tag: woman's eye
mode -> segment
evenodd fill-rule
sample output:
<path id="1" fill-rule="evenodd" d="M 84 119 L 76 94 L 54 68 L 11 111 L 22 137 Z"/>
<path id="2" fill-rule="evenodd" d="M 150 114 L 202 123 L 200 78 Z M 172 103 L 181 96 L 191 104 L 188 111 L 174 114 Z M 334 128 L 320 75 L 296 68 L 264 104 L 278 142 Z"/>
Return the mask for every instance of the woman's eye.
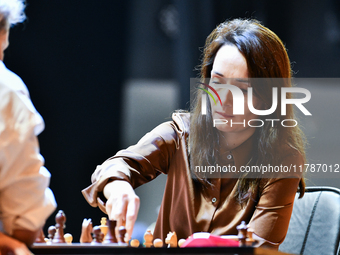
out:
<path id="1" fill-rule="evenodd" d="M 212 81 L 213 84 L 222 84 L 218 81 Z"/>

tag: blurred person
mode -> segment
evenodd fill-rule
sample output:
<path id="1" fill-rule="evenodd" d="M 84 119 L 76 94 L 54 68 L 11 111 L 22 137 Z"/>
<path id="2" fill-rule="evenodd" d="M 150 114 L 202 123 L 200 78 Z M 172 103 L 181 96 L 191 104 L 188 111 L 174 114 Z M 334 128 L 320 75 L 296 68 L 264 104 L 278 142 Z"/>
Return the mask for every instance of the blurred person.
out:
<path id="1" fill-rule="evenodd" d="M 168 175 L 163 198 L 153 236 L 164 240 L 170 231 L 175 231 L 178 238 L 187 238 L 195 232 L 209 232 L 215 235 L 237 235 L 236 227 L 244 220 L 253 230 L 259 246 L 277 249 L 286 236 L 296 193 L 300 189 L 300 197 L 304 195 L 305 184 L 300 173 L 289 173 L 284 176 L 262 177 L 229 173 L 212 177 L 208 172 L 197 172 L 197 166 L 235 166 L 237 170 L 245 166 L 269 165 L 274 166 L 305 165 L 304 136 L 298 125 L 287 128 L 280 125 L 283 118 L 294 119 L 293 105 L 287 105 L 287 115 L 282 117 L 279 107 L 268 116 L 259 116 L 250 111 L 247 104 L 248 97 L 252 96 L 253 107 L 262 110 L 271 108 L 273 83 L 260 83 L 252 78 L 279 78 L 278 90 L 284 87 L 291 87 L 291 66 L 285 47 L 276 34 L 255 20 L 237 19 L 222 23 L 207 37 L 201 67 L 201 80 L 210 79 L 210 93 L 217 84 L 232 84 L 242 91 L 244 98 L 244 115 L 233 115 L 233 96 L 230 90 L 215 88 L 221 98 L 221 104 L 215 104 L 207 96 L 207 113 L 203 116 L 201 101 L 203 90 L 197 90 L 197 99 L 190 113 L 182 112 L 173 113 L 172 121 L 163 123 L 147 134 L 135 145 L 121 151 L 98 166 L 92 176 L 92 185 L 82 191 L 91 206 L 98 206 L 113 220 L 117 220 L 117 227 L 125 224 L 127 230 L 126 239 L 130 238 L 138 213 L 140 201 L 133 189 L 152 180 L 162 173 Z M 264 121 L 264 125 L 260 127 L 239 124 L 253 119 L 259 119 Z M 213 119 L 225 119 L 227 123 L 214 125 Z M 279 120 L 275 123 L 265 122 L 266 118 Z M 247 93 L 250 86 L 253 90 L 252 95 Z M 231 120 L 238 125 L 230 125 Z"/>
<path id="2" fill-rule="evenodd" d="M 0 0 L 0 118 L 0 246 L 1 254 L 31 254 L 26 246 L 30 246 L 34 241 L 40 232 L 46 220 L 55 209 L 56 205 L 55 199 L 52 191 L 48 188 L 50 179 L 50 174 L 47 169 L 43 166 L 44 160 L 39 151 L 39 146 L 37 136 L 44 130 L 44 121 L 31 102 L 28 90 L 22 80 L 15 74 L 6 68 L 3 62 L 5 49 L 10 45 L 8 41 L 10 26 L 24 21 L 25 17 L 24 11 L 25 3 L 19 0 Z"/>

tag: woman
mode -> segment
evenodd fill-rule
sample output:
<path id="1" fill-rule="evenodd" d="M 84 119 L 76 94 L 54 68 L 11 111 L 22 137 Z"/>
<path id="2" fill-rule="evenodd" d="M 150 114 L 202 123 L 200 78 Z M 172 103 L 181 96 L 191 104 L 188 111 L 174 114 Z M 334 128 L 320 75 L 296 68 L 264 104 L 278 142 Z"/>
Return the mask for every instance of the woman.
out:
<path id="1" fill-rule="evenodd" d="M 247 125 L 230 125 L 230 122 L 247 122 L 252 119 L 265 119 L 252 113 L 245 102 L 244 115 L 233 115 L 233 98 L 229 90 L 219 89 L 221 104 L 208 103 L 206 116 L 201 113 L 201 100 L 197 100 L 191 114 L 178 112 L 173 114 L 173 121 L 162 124 L 143 137 L 137 144 L 119 152 L 96 169 L 92 177 L 93 184 L 82 192 L 92 206 L 98 206 L 120 225 L 126 224 L 127 233 L 126 238 L 130 238 L 139 207 L 139 199 L 132 189 L 153 179 L 162 173 L 168 175 L 163 199 L 153 237 L 164 240 L 168 231 L 175 231 L 179 238 L 185 238 L 196 232 L 210 232 L 216 235 L 237 234 L 236 226 L 243 220 L 249 223 L 259 241 L 259 245 L 277 248 L 284 239 L 287 231 L 296 191 L 300 185 L 300 197 L 304 191 L 304 182 L 297 173 L 288 173 L 284 177 L 260 178 L 264 176 L 233 175 L 234 173 L 210 176 L 205 172 L 198 172 L 196 166 L 233 166 L 240 170 L 242 166 L 257 165 L 303 165 L 305 161 L 303 135 L 298 127 L 285 128 L 278 122 L 267 122 L 261 127 L 257 128 Z M 282 42 L 275 34 L 255 21 L 236 19 L 219 25 L 207 38 L 201 70 L 202 82 L 206 78 L 210 78 L 210 89 L 233 80 L 235 86 L 242 90 L 246 100 L 249 85 L 253 90 L 252 100 L 254 108 L 263 110 L 271 108 L 272 82 L 258 83 L 248 78 L 291 78 L 291 73 L 289 60 Z M 282 119 L 279 108 L 266 119 Z M 287 108 L 286 119 L 294 119 L 293 111 L 290 104 Z M 291 86 L 289 80 L 282 79 L 276 86 Z M 213 119 L 225 119 L 228 123 L 214 125 Z M 202 90 L 198 90 L 198 99 L 200 99 Z"/>

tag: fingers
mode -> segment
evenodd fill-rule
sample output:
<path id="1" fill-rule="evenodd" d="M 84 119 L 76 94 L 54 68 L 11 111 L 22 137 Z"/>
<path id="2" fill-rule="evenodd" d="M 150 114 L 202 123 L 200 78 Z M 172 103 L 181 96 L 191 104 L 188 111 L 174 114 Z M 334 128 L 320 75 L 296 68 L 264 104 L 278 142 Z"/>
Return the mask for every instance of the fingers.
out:
<path id="1" fill-rule="evenodd" d="M 124 181 L 115 181 L 108 184 L 105 191 L 105 195 L 108 199 L 106 203 L 106 209 L 109 219 L 116 221 L 116 236 L 118 236 L 118 231 L 119 227 L 124 226 L 126 227 L 125 242 L 131 239 L 133 229 L 138 213 L 140 202 L 139 197 L 135 193 L 133 189 L 129 183 Z"/>
<path id="2" fill-rule="evenodd" d="M 128 204 L 129 202 L 129 198 L 128 194 L 123 194 L 121 198 L 116 200 L 115 207 L 112 212 L 111 214 L 113 218 L 114 219 L 118 221 L 116 222 L 120 222 L 120 225 L 118 226 L 121 226 L 125 220 L 127 209 Z"/>
<path id="3" fill-rule="evenodd" d="M 128 196 L 125 194 L 124 194 L 121 199 L 118 199 L 115 204 L 115 208 L 113 210 L 111 214 L 113 220 L 116 220 L 116 226 L 115 231 L 116 237 L 120 236 L 118 231 L 120 227 L 125 225 L 125 220 L 128 202 Z"/>
<path id="4" fill-rule="evenodd" d="M 132 235 L 134 225 L 137 218 L 140 204 L 140 200 L 139 197 L 135 196 L 130 200 L 127 208 L 126 219 L 126 226 L 125 224 L 126 229 L 126 233 L 125 237 L 126 241 L 130 240 Z"/>
<path id="5" fill-rule="evenodd" d="M 106 185 L 104 189 L 104 193 L 107 199 L 106 206 L 107 213 L 109 217 L 110 221 L 111 220 L 119 221 L 117 220 L 122 219 L 125 217 L 126 213 L 126 209 L 127 207 L 129 194 L 134 194 L 134 192 L 130 184 L 124 181 L 116 181 L 110 183 Z"/>
<path id="6" fill-rule="evenodd" d="M 118 236 L 118 230 L 121 226 L 125 226 L 126 232 L 124 239 L 127 241 L 131 239 L 132 234 L 134 225 L 137 218 L 140 202 L 139 197 L 134 194 L 130 196 L 124 194 L 122 198 L 119 202 L 118 200 L 115 207 L 112 211 L 111 215 L 113 220 L 116 220 L 116 236 Z"/>

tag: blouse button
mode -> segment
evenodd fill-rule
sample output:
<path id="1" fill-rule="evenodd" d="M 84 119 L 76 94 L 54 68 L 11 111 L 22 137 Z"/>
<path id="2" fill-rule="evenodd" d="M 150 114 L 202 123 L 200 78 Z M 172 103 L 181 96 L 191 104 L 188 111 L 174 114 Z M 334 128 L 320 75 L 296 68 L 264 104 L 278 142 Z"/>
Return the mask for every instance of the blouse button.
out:
<path id="1" fill-rule="evenodd" d="M 212 198 L 212 203 L 214 203 L 218 200 L 215 198 L 216 197 Z"/>
<path id="2" fill-rule="evenodd" d="M 229 160 L 233 158 L 234 157 L 230 154 L 228 155 L 227 156 L 228 161 Z"/>

